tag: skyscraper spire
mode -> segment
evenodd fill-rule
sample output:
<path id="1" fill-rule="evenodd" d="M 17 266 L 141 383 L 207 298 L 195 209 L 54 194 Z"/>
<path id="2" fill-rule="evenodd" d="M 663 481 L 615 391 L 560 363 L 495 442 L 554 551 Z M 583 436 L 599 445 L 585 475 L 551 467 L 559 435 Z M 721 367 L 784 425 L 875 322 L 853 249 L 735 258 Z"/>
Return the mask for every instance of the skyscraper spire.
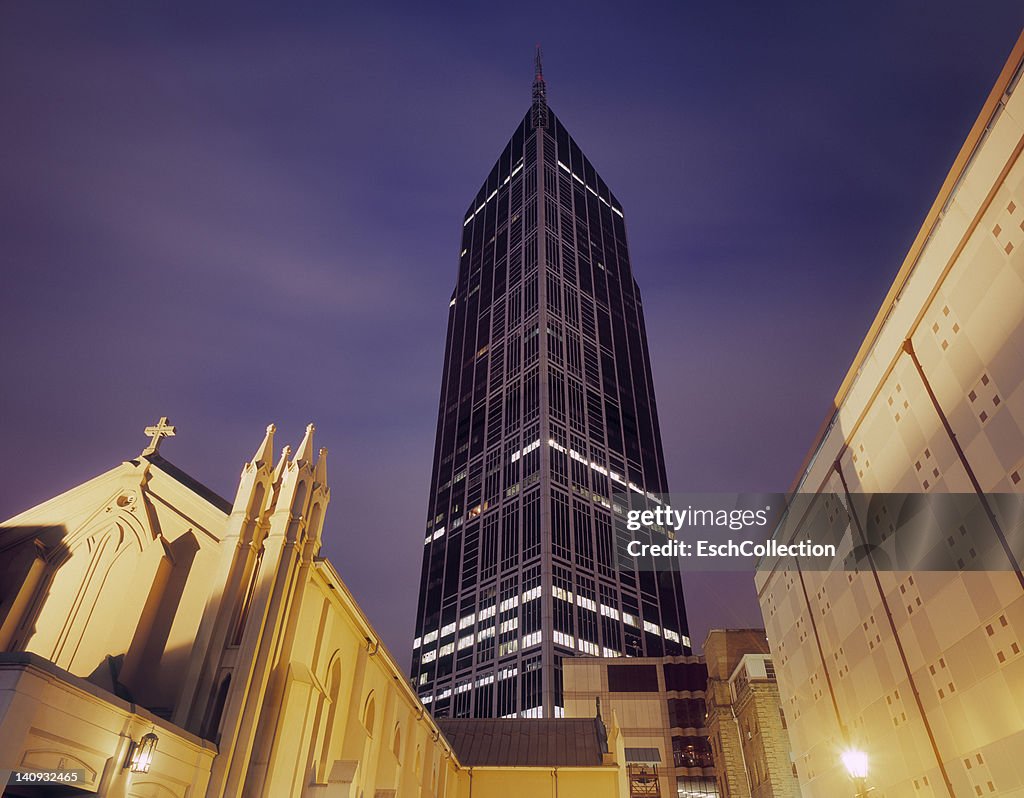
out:
<path id="1" fill-rule="evenodd" d="M 535 59 L 535 76 L 532 88 L 532 115 L 531 119 L 534 129 L 548 127 L 548 112 L 546 94 L 546 85 L 543 74 L 542 63 L 542 51 L 539 43 L 536 48 Z"/>

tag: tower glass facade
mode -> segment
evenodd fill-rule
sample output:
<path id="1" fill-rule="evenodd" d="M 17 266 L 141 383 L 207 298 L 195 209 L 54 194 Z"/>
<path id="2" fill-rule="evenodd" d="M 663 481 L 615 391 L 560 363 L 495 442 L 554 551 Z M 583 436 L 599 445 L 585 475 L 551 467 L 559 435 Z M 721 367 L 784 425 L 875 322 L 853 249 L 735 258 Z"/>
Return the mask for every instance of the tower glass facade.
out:
<path id="1" fill-rule="evenodd" d="M 451 297 L 411 673 L 420 696 L 437 717 L 550 717 L 562 715 L 561 659 L 576 656 L 656 656 L 690 653 L 681 583 L 677 568 L 638 568 L 615 521 L 623 509 L 617 496 L 667 493 L 666 477 L 640 293 L 631 271 L 622 206 L 547 104 L 539 67 L 532 105 L 465 213 L 457 282 Z"/>

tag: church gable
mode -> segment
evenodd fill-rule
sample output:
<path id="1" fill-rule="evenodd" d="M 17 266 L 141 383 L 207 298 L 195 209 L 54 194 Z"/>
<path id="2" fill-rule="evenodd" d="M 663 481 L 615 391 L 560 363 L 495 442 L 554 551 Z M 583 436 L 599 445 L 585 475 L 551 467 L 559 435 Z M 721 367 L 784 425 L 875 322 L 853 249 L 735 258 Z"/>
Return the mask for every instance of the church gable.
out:
<path id="1" fill-rule="evenodd" d="M 208 597 L 227 514 L 226 502 L 170 464 L 151 446 L 141 456 L 19 515 L 0 526 L 0 651 L 29 651 L 116 694 L 152 708 L 170 712 L 180 689 L 180 682 Z"/>

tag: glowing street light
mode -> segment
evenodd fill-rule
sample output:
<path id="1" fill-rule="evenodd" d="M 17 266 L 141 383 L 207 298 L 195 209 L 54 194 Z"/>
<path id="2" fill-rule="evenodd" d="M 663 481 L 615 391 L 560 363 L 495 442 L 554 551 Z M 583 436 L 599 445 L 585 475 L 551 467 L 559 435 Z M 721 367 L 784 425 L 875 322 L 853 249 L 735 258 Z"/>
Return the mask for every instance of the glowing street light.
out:
<path id="1" fill-rule="evenodd" d="M 866 782 L 868 773 L 868 757 L 865 752 L 854 749 L 849 749 L 841 753 L 841 759 L 847 771 L 854 782 L 857 790 L 856 794 L 857 798 L 867 798 L 868 791 Z"/>

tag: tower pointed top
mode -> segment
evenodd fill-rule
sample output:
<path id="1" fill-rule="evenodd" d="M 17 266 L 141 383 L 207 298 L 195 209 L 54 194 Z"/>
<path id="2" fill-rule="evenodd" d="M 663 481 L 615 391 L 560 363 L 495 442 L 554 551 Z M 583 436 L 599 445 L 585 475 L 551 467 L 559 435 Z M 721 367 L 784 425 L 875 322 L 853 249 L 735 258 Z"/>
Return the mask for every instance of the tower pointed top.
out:
<path id="1" fill-rule="evenodd" d="M 315 424 L 309 423 L 306 428 L 306 432 L 304 437 L 298 448 L 293 460 L 295 462 L 304 462 L 313 463 L 313 434 L 315 430 Z"/>
<path id="2" fill-rule="evenodd" d="M 328 452 L 327 448 L 319 448 L 319 456 L 315 468 L 315 481 L 321 485 L 326 485 L 327 477 L 327 456 Z"/>
<path id="3" fill-rule="evenodd" d="M 251 462 L 258 466 L 264 464 L 273 464 L 273 456 L 274 434 L 276 430 L 276 426 L 272 423 L 267 426 L 265 436 L 253 457 Z"/>
<path id="4" fill-rule="evenodd" d="M 535 54 L 535 75 L 532 90 L 532 109 L 531 120 L 534 128 L 546 128 L 548 124 L 548 112 L 546 94 L 546 83 L 543 75 L 542 60 L 542 50 L 538 43 Z"/>
<path id="5" fill-rule="evenodd" d="M 290 459 L 291 453 L 291 445 L 285 445 L 282 450 L 280 458 L 273 472 L 273 481 L 276 486 L 278 484 Z"/>

